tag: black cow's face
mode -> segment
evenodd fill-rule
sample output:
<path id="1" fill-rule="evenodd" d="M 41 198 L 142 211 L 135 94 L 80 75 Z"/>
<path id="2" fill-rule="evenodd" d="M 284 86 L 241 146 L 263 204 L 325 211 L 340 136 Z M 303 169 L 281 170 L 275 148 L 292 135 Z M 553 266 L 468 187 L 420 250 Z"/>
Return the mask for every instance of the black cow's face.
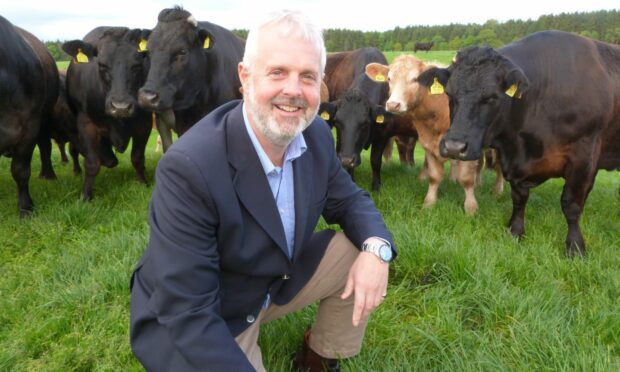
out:
<path id="1" fill-rule="evenodd" d="M 151 62 L 151 68 L 146 82 L 139 95 L 140 106 L 151 111 L 163 111 L 169 109 L 182 110 L 194 105 L 197 97 L 201 91 L 207 69 L 205 53 L 209 53 L 214 41 L 211 35 L 206 31 L 197 27 L 192 18 L 158 23 L 149 37 L 148 46 Z"/>
<path id="2" fill-rule="evenodd" d="M 141 30 L 131 30 L 124 34 L 104 34 L 99 42 L 98 55 L 96 61 L 98 69 L 99 78 L 106 96 L 105 101 L 105 110 L 108 115 L 118 118 L 124 118 L 133 116 L 137 107 L 137 98 L 138 90 L 144 83 L 148 69 L 148 58 L 146 53 L 140 50 L 140 42 L 148 36 Z"/>
<path id="3" fill-rule="evenodd" d="M 503 113 L 507 110 L 507 105 L 522 94 L 527 84 L 527 79 L 521 74 L 520 82 L 514 81 L 509 77 L 516 67 L 492 49 L 487 47 L 483 48 L 474 47 L 466 49 L 458 54 L 454 63 L 447 69 L 436 69 L 430 70 L 421 77 L 425 86 L 432 86 L 435 80 L 445 86 L 445 92 L 449 98 L 451 126 L 440 142 L 440 152 L 442 156 L 464 160 L 474 160 L 481 157 L 482 150 L 489 142 L 489 128 L 493 127 L 502 117 Z M 510 90 L 513 85 L 521 87 L 510 96 Z"/>
<path id="4" fill-rule="evenodd" d="M 346 93 L 344 97 L 337 102 L 334 116 L 332 122 L 336 129 L 337 137 L 337 153 L 343 167 L 349 171 L 361 164 L 361 154 L 362 148 L 368 148 L 370 141 L 372 125 L 371 118 L 371 108 L 368 100 L 363 93 L 357 90 L 353 90 Z"/>

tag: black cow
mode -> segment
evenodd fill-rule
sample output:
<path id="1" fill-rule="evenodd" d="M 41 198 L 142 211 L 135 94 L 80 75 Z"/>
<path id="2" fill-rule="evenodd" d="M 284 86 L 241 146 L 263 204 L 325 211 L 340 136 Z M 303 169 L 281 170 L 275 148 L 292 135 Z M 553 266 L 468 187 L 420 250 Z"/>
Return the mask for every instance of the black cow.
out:
<path id="1" fill-rule="evenodd" d="M 42 176 L 53 177 L 53 171 L 49 159 L 51 155 L 51 144 L 49 137 L 41 136 L 41 128 L 47 125 L 51 111 L 58 94 L 58 71 L 54 61 L 43 43 L 30 33 L 13 25 L 0 15 L 0 77 L 0 155 L 11 157 L 11 172 L 18 188 L 18 206 L 21 217 L 30 214 L 33 209 L 33 202 L 29 192 L 29 180 L 31 172 L 31 162 L 34 149 L 38 141 L 43 161 Z M 50 168 L 43 173 L 45 166 Z"/>
<path id="2" fill-rule="evenodd" d="M 430 51 L 432 48 L 434 44 L 434 42 L 432 41 L 430 42 L 416 42 L 414 45 L 414 52 L 416 52 L 420 50 L 423 51 Z"/>
<path id="3" fill-rule="evenodd" d="M 113 148 L 123 153 L 132 139 L 131 160 L 139 181 L 146 183 L 144 160 L 144 153 L 152 125 L 151 113 L 140 109 L 137 104 L 137 93 L 140 86 L 144 83 L 148 69 L 148 58 L 145 52 L 144 45 L 150 31 L 120 27 L 99 27 L 87 34 L 83 40 L 73 40 L 63 44 L 63 50 L 73 57 L 67 72 L 67 91 L 70 106 L 76 115 L 82 155 L 84 155 L 85 179 L 83 194 L 85 200 L 92 200 L 94 180 L 102 165 L 111 168 L 118 164 Z"/>
<path id="4" fill-rule="evenodd" d="M 374 62 L 387 63 L 384 55 L 377 48 L 363 48 L 352 51 L 328 54 L 326 63 L 324 80 L 328 88 L 332 102 L 322 104 L 320 110 L 323 118 L 336 128 L 337 142 L 337 153 L 343 167 L 353 176 L 354 170 L 361 162 L 361 150 L 370 146 L 372 142 L 371 132 L 374 125 L 373 115 L 376 106 L 383 106 L 387 98 L 388 90 L 386 86 L 375 84 L 365 75 L 365 66 L 369 63 Z"/>
<path id="5" fill-rule="evenodd" d="M 620 169 L 620 50 L 618 46 L 559 31 L 538 32 L 498 50 L 487 47 L 470 47 L 458 53 L 454 63 L 447 69 L 429 70 L 418 78 L 419 83 L 429 86 L 436 81 L 444 85 L 450 100 L 451 126 L 440 145 L 442 155 L 465 160 L 480 158 L 483 147 L 497 148 L 503 171 L 512 188 L 513 210 L 509 225 L 513 235 L 520 237 L 524 234 L 524 213 L 530 189 L 553 177 L 563 177 L 565 182 L 561 198 L 561 206 L 568 224 L 566 251 L 568 256 L 585 255 L 585 244 L 579 225 L 579 220 L 598 169 Z"/>
<path id="6" fill-rule="evenodd" d="M 144 109 L 159 113 L 157 123 L 157 127 L 162 138 L 164 152 L 172 143 L 171 128 L 181 135 L 202 117 L 223 103 L 242 97 L 239 90 L 241 86 L 236 68 L 243 57 L 245 42 L 224 28 L 208 22 L 197 22 L 188 11 L 179 8 L 163 9 L 158 16 L 158 22 L 148 40 L 148 48 L 151 62 L 151 66 L 146 83 L 140 90 L 139 97 L 140 104 Z"/>

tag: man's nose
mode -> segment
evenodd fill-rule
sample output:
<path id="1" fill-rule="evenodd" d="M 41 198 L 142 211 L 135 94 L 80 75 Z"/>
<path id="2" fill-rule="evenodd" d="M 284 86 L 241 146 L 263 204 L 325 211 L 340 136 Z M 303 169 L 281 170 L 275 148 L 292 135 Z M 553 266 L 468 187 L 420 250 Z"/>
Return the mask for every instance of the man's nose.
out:
<path id="1" fill-rule="evenodd" d="M 300 76 L 295 76 L 293 73 L 286 81 L 285 86 L 283 92 L 284 94 L 292 96 L 301 96 L 302 89 L 301 88 Z"/>

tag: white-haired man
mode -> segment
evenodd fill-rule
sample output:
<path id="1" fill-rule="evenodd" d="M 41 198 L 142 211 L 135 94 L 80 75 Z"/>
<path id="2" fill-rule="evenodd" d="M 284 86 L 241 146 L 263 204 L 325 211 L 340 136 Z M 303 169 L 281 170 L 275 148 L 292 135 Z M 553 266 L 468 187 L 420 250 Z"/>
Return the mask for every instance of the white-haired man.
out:
<path id="1" fill-rule="evenodd" d="M 391 236 L 368 194 L 356 186 L 338 163 L 329 126 L 316 116 L 325 60 L 325 51 L 321 31 L 300 12 L 283 11 L 272 14 L 249 33 L 243 62 L 238 65 L 245 99 L 223 105 L 198 123 L 170 148 L 158 165 L 156 184 L 150 207 L 151 232 L 148 247 L 132 278 L 131 339 L 133 352 L 148 370 L 184 371 L 188 370 L 239 371 L 264 370 L 260 348 L 257 343 L 260 325 L 320 300 L 316 321 L 304 337 L 303 347 L 293 361 L 293 368 L 302 371 L 339 370 L 338 360 L 359 354 L 368 315 L 382 302 L 387 290 L 389 263 L 395 255 Z M 330 231 L 313 232 L 321 214 L 328 223 L 338 223 L 345 233 Z"/>

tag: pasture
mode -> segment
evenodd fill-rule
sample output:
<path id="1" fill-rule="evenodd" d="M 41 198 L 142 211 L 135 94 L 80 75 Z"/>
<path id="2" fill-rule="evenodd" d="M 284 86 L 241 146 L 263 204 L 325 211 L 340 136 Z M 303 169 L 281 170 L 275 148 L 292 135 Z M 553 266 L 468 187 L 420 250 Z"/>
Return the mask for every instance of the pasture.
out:
<path id="1" fill-rule="evenodd" d="M 512 239 L 505 226 L 511 212 L 510 187 L 499 198 L 491 194 L 494 173 L 486 171 L 477 195 L 481 211 L 471 218 L 462 211 L 462 188 L 444 180 L 436 208 L 421 210 L 427 185 L 417 179 L 423 156 L 418 148 L 415 168 L 401 167 L 396 158 L 384 165 L 382 191 L 372 196 L 393 233 L 400 257 L 391 265 L 388 299 L 371 318 L 361 355 L 344 363 L 345 371 L 585 370 L 604 371 L 620 369 L 620 202 L 618 196 L 620 173 L 600 172 L 582 218 L 582 227 L 588 246 L 588 258 L 572 260 L 564 258 L 565 221 L 558 203 L 563 182 L 555 179 L 533 190 L 526 213 L 526 237 L 520 242 Z M 102 170 L 95 183 L 95 199 L 88 204 L 79 200 L 83 178 L 72 174 L 70 165 L 60 163 L 57 149 L 52 153 L 58 180 L 48 182 L 37 177 L 41 165 L 35 152 L 30 189 L 36 206 L 32 218 L 20 219 L 17 212 L 16 189 L 9 171 L 10 158 L 0 160 L 0 371 L 122 371 L 142 369 L 129 349 L 129 277 L 148 240 L 147 209 L 153 185 L 154 168 L 161 154 L 154 152 L 156 133 L 152 133 L 147 151 L 148 188 L 136 182 L 127 152 L 119 157 L 119 167 Z M 300 345 L 303 332 L 313 319 L 314 308 L 266 325 L 260 340 L 268 371 L 287 371 L 290 358 Z M 367 151 L 356 173 L 357 181 L 364 189 L 370 189 L 370 165 Z"/>

